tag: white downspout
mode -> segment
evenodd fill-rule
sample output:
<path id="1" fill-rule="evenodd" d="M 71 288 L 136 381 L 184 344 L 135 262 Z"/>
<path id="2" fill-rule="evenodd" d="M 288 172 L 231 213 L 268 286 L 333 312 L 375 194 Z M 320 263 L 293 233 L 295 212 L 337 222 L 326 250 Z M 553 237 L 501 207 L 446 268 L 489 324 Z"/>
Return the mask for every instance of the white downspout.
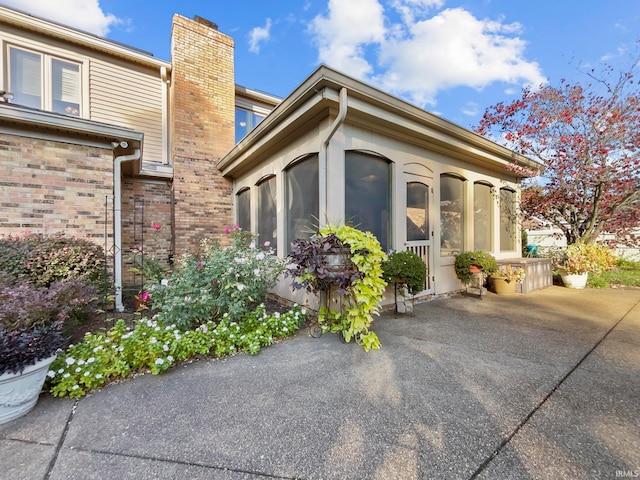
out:
<path id="1" fill-rule="evenodd" d="M 121 212 L 122 204 L 121 181 L 121 167 L 122 163 L 135 160 L 139 160 L 141 156 L 140 148 L 136 148 L 133 154 L 128 155 L 116 156 L 114 160 L 113 177 L 114 187 L 114 275 L 115 297 L 115 309 L 119 312 L 125 311 L 122 301 L 122 217 Z"/>
<path id="2" fill-rule="evenodd" d="M 327 187 L 328 183 L 327 174 L 328 147 L 331 139 L 337 130 L 345 120 L 347 112 L 347 90 L 344 86 L 340 91 L 339 96 L 339 111 L 337 116 L 331 126 L 328 133 L 322 141 L 319 156 L 319 226 L 322 227 L 327 220 L 327 211 L 328 207 L 327 203 L 328 195 Z"/>

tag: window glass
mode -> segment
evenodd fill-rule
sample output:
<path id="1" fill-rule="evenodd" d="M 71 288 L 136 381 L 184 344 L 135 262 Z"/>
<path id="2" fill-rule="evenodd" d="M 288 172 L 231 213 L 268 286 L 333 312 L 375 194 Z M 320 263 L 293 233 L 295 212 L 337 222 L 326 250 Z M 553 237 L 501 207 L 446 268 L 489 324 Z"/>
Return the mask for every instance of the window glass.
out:
<path id="1" fill-rule="evenodd" d="M 274 250 L 277 246 L 277 220 L 276 197 L 276 177 L 272 176 L 258 185 L 258 227 L 259 241 L 262 245 L 267 241 Z"/>
<path id="2" fill-rule="evenodd" d="M 314 227 L 318 224 L 319 210 L 319 189 L 318 166 L 318 155 L 313 155 L 291 166 L 286 172 L 286 197 L 287 219 L 287 240 L 289 244 L 296 238 L 308 239 L 312 235 Z"/>
<path id="3" fill-rule="evenodd" d="M 245 189 L 238 193 L 236 198 L 237 214 L 237 218 L 238 224 L 242 229 L 247 231 L 251 231 L 251 221 L 250 198 L 250 189 Z"/>
<path id="4" fill-rule="evenodd" d="M 265 118 L 265 115 L 240 108 L 236 108 L 235 113 L 235 141 L 238 142 Z"/>
<path id="5" fill-rule="evenodd" d="M 41 55 L 26 51 L 10 48 L 10 91 L 14 94 L 13 103 L 39 109 L 42 109 L 42 71 L 41 64 L 42 60 Z"/>
<path id="6" fill-rule="evenodd" d="M 515 200 L 514 191 L 507 189 L 500 189 L 500 251 L 515 251 L 516 229 Z"/>
<path id="7" fill-rule="evenodd" d="M 491 186 L 486 184 L 478 183 L 474 183 L 474 209 L 473 213 L 474 229 L 474 250 L 479 250 L 488 252 L 492 251 L 492 229 L 492 201 Z"/>
<path id="8" fill-rule="evenodd" d="M 406 228 L 407 236 L 407 241 L 412 241 L 429 240 L 430 234 L 428 227 L 429 224 L 428 219 L 428 189 L 427 185 L 417 182 L 409 182 L 407 185 L 407 224 Z"/>
<path id="9" fill-rule="evenodd" d="M 52 102 L 52 111 L 77 116 L 79 115 L 80 103 L 80 74 L 79 65 L 55 59 L 52 59 Z"/>
<path id="10" fill-rule="evenodd" d="M 441 176 L 440 185 L 441 238 L 441 255 L 454 255 L 463 251 L 464 245 L 464 179 L 446 174 Z"/>
<path id="11" fill-rule="evenodd" d="M 361 230 L 371 232 L 376 236 L 385 252 L 389 247 L 390 183 L 390 164 L 386 159 L 358 152 L 349 151 L 345 156 L 345 218 L 346 222 Z"/>

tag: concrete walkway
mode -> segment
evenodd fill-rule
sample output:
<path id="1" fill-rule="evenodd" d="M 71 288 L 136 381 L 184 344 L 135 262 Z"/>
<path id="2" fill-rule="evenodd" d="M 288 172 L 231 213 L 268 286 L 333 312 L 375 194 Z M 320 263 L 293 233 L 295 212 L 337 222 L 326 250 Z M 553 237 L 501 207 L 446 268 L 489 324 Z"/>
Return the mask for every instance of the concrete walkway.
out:
<path id="1" fill-rule="evenodd" d="M 330 334 L 311 339 L 304 330 L 294 338 L 264 350 L 257 356 L 240 355 L 221 361 L 203 361 L 178 367 L 161 376 L 146 375 L 106 388 L 77 402 L 43 395 L 33 412 L 0 428 L 0 477 L 10 479 L 341 479 L 498 479 L 627 478 L 640 475 L 640 290 L 574 290 L 552 287 L 526 295 L 446 298 L 416 306 L 415 317 L 385 314 L 374 324 L 384 348 L 369 353 Z"/>

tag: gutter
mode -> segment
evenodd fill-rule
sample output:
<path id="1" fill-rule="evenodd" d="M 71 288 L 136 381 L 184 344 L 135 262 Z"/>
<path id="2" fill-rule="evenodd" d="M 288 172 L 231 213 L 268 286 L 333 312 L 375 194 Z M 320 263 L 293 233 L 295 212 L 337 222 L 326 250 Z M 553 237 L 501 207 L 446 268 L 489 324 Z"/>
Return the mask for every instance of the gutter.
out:
<path id="1" fill-rule="evenodd" d="M 339 111 L 327 134 L 324 138 L 321 143 L 319 155 L 319 221 L 320 227 L 327 218 L 328 202 L 328 193 L 327 189 L 328 181 L 327 177 L 328 147 L 331 139 L 339 128 L 343 123 L 346 117 L 347 111 L 347 88 L 341 87 L 339 95 Z M 323 94 L 324 97 L 324 89 Z"/>
<path id="2" fill-rule="evenodd" d="M 113 178 L 114 202 L 114 275 L 115 297 L 115 309 L 119 312 L 125 311 L 122 301 L 122 217 L 121 211 L 122 207 L 121 177 L 122 164 L 131 161 L 140 160 L 141 156 L 141 149 L 136 147 L 133 154 L 116 156 L 114 159 Z M 127 142 L 120 142 L 117 146 L 124 148 L 128 147 Z"/>

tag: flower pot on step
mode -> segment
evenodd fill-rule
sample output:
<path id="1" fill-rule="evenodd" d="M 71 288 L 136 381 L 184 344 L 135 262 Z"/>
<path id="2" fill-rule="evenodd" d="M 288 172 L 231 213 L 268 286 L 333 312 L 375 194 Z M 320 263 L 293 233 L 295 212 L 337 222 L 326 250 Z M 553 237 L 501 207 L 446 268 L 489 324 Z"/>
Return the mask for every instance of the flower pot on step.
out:
<path id="1" fill-rule="evenodd" d="M 514 295 L 516 292 L 517 281 L 513 280 L 509 281 L 504 277 L 491 277 L 494 292 L 499 295 Z"/>

